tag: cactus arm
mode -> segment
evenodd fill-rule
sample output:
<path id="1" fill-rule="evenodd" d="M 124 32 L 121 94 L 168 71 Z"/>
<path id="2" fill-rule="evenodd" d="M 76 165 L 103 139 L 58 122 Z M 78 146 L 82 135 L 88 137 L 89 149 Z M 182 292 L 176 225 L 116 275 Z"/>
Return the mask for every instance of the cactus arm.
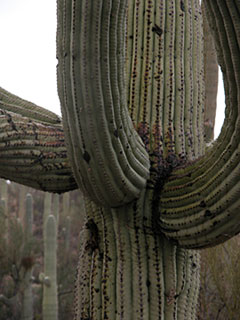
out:
<path id="1" fill-rule="evenodd" d="M 204 35 L 204 70 L 205 78 L 205 100 L 204 121 L 205 141 L 208 142 L 212 141 L 214 138 L 214 131 L 216 111 L 216 103 L 218 87 L 218 65 L 216 52 L 215 48 L 214 41 L 209 24 L 206 17 L 204 5 L 202 4 L 203 23 Z"/>
<path id="2" fill-rule="evenodd" d="M 69 165 L 65 146 L 63 130 L 59 126 L 59 124 L 53 125 L 39 122 L 26 118 L 20 114 L 9 112 L 0 108 L 0 177 L 7 179 L 46 191 L 57 192 L 62 192 L 78 188 Z M 45 115 L 41 117 L 46 121 Z"/>
<path id="3" fill-rule="evenodd" d="M 57 231 L 56 220 L 53 215 L 49 215 L 45 223 L 44 228 L 46 229 L 44 233 L 44 272 L 45 278 L 49 279 L 49 285 L 44 284 L 43 299 L 43 319 L 48 320 L 52 319 L 57 320 L 58 318 L 58 312 L 57 289 Z"/>
<path id="4" fill-rule="evenodd" d="M 240 231 L 239 217 L 240 197 L 240 148 L 239 144 L 240 126 L 239 118 L 240 94 L 240 75 L 239 22 L 240 16 L 239 5 L 237 1 L 220 1 L 205 1 L 207 15 L 214 35 L 219 62 L 223 70 L 226 98 L 226 116 L 223 129 L 217 141 L 207 152 L 205 156 L 188 167 L 176 170 L 163 189 L 160 202 L 160 218 L 162 229 L 168 237 L 174 239 L 182 246 L 193 248 L 203 247 L 219 243 L 231 237 Z"/>
<path id="5" fill-rule="evenodd" d="M 15 95 L 7 91 L 0 87 L 0 109 L 18 114 L 41 123 L 52 125 L 59 125 L 60 128 L 61 126 L 61 118 L 52 112 L 48 110 L 38 106 Z"/>
<path id="6" fill-rule="evenodd" d="M 58 50 L 58 89 L 62 108 L 64 129 L 66 134 L 68 153 L 79 186 L 87 192 L 89 196 L 97 202 L 106 205 L 117 206 L 130 201 L 139 195 L 141 189 L 145 186 L 148 175 L 149 163 L 148 157 L 141 139 L 135 131 L 128 113 L 124 79 L 124 60 L 125 40 L 124 36 L 126 9 L 127 1 L 72 1 L 58 0 L 58 30 L 57 34 Z M 104 180 L 104 188 L 101 186 Z"/>

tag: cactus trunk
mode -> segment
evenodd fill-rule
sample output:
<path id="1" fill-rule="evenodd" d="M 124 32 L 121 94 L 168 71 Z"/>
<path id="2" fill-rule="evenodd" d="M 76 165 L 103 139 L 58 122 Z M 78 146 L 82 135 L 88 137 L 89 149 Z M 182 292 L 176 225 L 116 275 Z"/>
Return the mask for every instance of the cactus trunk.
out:
<path id="1" fill-rule="evenodd" d="M 88 200 L 86 204 L 87 216 L 87 222 L 84 228 L 78 271 L 76 298 L 77 298 L 75 319 L 122 319 L 126 320 L 141 319 L 166 319 L 195 319 L 199 285 L 199 253 L 194 250 L 188 250 L 178 247 L 157 231 L 155 212 L 152 207 L 153 191 L 147 190 L 142 192 L 140 198 L 132 203 L 119 208 L 112 209 L 100 208 Z"/>
<path id="2" fill-rule="evenodd" d="M 76 283 L 76 312 L 75 319 L 195 319 L 199 284 L 199 256 L 197 252 L 178 247 L 175 242 L 164 236 L 159 227 L 160 198 L 163 185 L 175 167 L 203 155 L 205 148 L 203 136 L 204 76 L 203 59 L 202 22 L 199 4 L 196 0 L 178 1 L 120 1 L 115 0 L 103 2 L 82 1 L 80 7 L 76 1 L 58 1 L 59 37 L 58 48 L 59 66 L 58 77 L 64 120 L 68 152 L 76 179 L 96 204 L 87 200 L 87 220 L 83 236 Z M 134 137 L 134 132 L 124 115 L 125 127 L 118 118 L 117 107 L 122 106 L 123 114 L 127 102 L 133 125 L 141 138 L 149 155 L 150 173 L 147 177 L 142 174 L 143 181 L 138 180 L 141 166 L 133 165 L 129 177 L 126 168 L 130 169 L 130 164 L 139 163 L 139 157 L 142 153 L 142 165 L 149 166 L 139 144 L 139 151 L 129 153 L 123 148 L 131 146 L 132 142 L 125 139 L 123 134 Z M 108 145 L 115 157 L 111 164 L 108 164 L 112 157 L 104 147 L 100 154 L 97 147 Z M 132 183 L 136 186 L 144 185 L 141 192 L 136 188 L 133 194 Z M 113 164 L 117 158 L 123 166 L 119 168 Z M 123 65 L 125 61 L 127 80 L 125 84 Z M 111 179 L 112 175 L 120 177 L 117 184 Z M 104 121 L 108 119 L 114 126 L 107 127 Z M 90 87 L 91 71 L 96 75 Z M 101 188 L 102 178 L 109 189 Z M 88 116 L 88 126 L 83 120 L 86 112 Z M 69 115 L 70 111 L 76 114 L 74 121 Z M 93 133 L 93 128 L 100 134 L 96 138 Z M 110 134 L 112 148 L 107 139 Z M 73 146 L 76 138 L 80 143 Z M 89 169 L 80 174 L 85 166 Z M 125 59 L 120 53 L 126 52 Z M 93 113 L 93 108 L 97 108 L 98 112 Z M 101 133 L 108 130 L 108 135 Z M 127 176 L 120 176 L 120 171 Z"/>
<path id="3" fill-rule="evenodd" d="M 43 291 L 43 320 L 58 320 L 58 312 L 57 289 L 57 235 L 56 220 L 53 215 L 49 215 L 45 221 L 44 244 L 44 268 Z"/>

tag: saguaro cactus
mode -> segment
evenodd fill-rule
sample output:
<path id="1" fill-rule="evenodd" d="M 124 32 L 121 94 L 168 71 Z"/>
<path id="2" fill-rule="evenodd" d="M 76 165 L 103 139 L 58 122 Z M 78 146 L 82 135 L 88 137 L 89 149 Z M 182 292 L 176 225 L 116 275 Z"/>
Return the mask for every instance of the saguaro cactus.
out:
<path id="1" fill-rule="evenodd" d="M 240 199 L 239 105 L 240 67 L 239 33 L 240 7 L 238 0 L 213 0 L 205 1 L 206 14 L 213 34 L 219 62 L 223 70 L 227 105 L 225 122 L 218 140 L 206 149 L 204 138 L 204 77 L 202 18 L 199 0 L 139 0 L 135 1 L 119 0 L 96 1 L 86 0 L 58 0 L 57 56 L 59 61 L 58 68 L 58 90 L 61 102 L 66 150 L 60 120 L 50 113 L 3 90 L 0 95 L 1 115 L 0 129 L 4 132 L 0 137 L 1 156 L 0 169 L 1 176 L 49 191 L 62 192 L 78 187 L 84 191 L 86 202 L 86 224 L 82 233 L 80 258 L 76 283 L 76 319 L 195 319 L 199 284 L 199 255 L 196 249 L 214 245 L 231 237 L 240 231 L 239 217 Z"/>
<path id="2" fill-rule="evenodd" d="M 23 305 L 22 320 L 32 320 L 33 318 L 33 303 L 32 280 L 33 262 L 31 258 L 32 244 L 32 235 L 33 213 L 33 200 L 31 194 L 27 194 L 26 199 L 26 212 L 24 217 L 25 219 L 24 223 L 25 246 L 25 254 L 29 254 L 25 258 L 25 265 L 24 263 L 25 268 L 25 272 L 23 280 L 23 284 L 24 288 L 23 293 Z"/>
<path id="3" fill-rule="evenodd" d="M 44 237 L 44 276 L 42 277 L 43 285 L 43 320 L 58 320 L 58 312 L 57 289 L 57 231 L 56 217 L 52 215 L 49 215 L 46 220 L 44 228 L 45 228 Z"/>

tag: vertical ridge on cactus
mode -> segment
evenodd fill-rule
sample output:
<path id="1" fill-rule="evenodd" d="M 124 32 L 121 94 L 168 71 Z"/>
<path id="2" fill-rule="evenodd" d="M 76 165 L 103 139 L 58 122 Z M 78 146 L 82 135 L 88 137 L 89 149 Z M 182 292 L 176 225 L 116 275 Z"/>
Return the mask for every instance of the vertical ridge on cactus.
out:
<path id="1" fill-rule="evenodd" d="M 150 151 L 160 153 L 162 152 L 165 158 L 170 153 L 175 153 L 178 158 L 189 159 L 195 158 L 203 154 L 204 146 L 202 130 L 203 104 L 204 95 L 202 54 L 203 50 L 201 25 L 202 23 L 200 9 L 197 1 L 186 1 L 183 6 L 173 1 L 164 2 L 144 1 L 135 2 L 129 2 L 128 13 L 128 31 L 127 74 L 130 78 L 129 89 L 129 107 L 130 113 L 140 135 L 144 141 L 149 139 Z M 189 11 L 197 18 L 193 19 Z M 195 38 L 192 33 L 197 30 Z M 197 59 L 198 63 L 193 62 Z"/>
<path id="2" fill-rule="evenodd" d="M 48 282 L 43 281 L 43 320 L 49 320 L 58 319 L 57 284 L 57 259 L 56 255 L 57 249 L 57 231 L 56 220 L 53 215 L 49 215 L 45 221 L 44 230 L 45 228 L 44 235 L 44 273 L 45 279 L 48 279 Z"/>

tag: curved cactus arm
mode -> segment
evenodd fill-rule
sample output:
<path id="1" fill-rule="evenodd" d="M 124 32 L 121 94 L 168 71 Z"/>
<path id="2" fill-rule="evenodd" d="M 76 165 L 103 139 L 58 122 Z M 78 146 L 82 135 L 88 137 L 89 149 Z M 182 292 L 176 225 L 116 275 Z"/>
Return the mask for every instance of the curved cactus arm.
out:
<path id="1" fill-rule="evenodd" d="M 13 94 L 0 87 L 0 109 L 18 114 L 19 115 L 30 118 L 32 120 L 37 120 L 38 122 L 42 122 L 46 124 L 55 125 L 59 125 L 60 128 L 61 126 L 61 118 L 54 113 L 44 108 L 40 107 Z"/>
<path id="2" fill-rule="evenodd" d="M 165 186 L 161 195 L 160 208 L 160 222 L 163 230 L 167 236 L 175 240 L 182 246 L 194 248 L 217 244 L 231 237 L 240 231 L 239 215 L 240 201 L 240 146 L 239 142 L 240 130 L 240 57 L 240 8 L 239 1 L 227 0 L 219 0 L 217 1 L 205 1 L 205 5 L 209 22 L 214 35 L 219 62 L 223 70 L 226 98 L 226 115 L 223 129 L 217 141 L 204 157 L 186 168 L 179 169 L 174 172 L 171 178 Z"/>
<path id="3" fill-rule="evenodd" d="M 204 4 L 202 4 L 203 23 L 204 37 L 204 57 L 205 91 L 205 103 L 204 118 L 204 122 L 205 142 L 211 142 L 214 138 L 214 130 L 217 103 L 218 81 L 218 65 L 216 52 L 214 42 L 213 36 L 212 36 L 205 12 Z"/>
<path id="4" fill-rule="evenodd" d="M 149 172 L 149 162 L 147 153 L 141 140 L 134 128 L 128 113 L 124 74 L 124 62 L 126 18 L 127 0 L 95 1 L 58 0 L 58 9 L 57 56 L 59 61 L 58 70 L 58 89 L 61 102 L 63 117 L 63 123 L 66 136 L 69 157 L 79 186 L 96 202 L 105 205 L 117 206 L 128 202 L 137 197 L 145 185 Z M 104 180 L 104 189 L 101 185 Z"/>
<path id="5" fill-rule="evenodd" d="M 33 116 L 33 120 L 24 117 L 20 114 L 5 111 L 0 107 L 0 175 L 2 178 L 9 179 L 16 182 L 27 185 L 34 188 L 52 192 L 63 192 L 78 188 L 73 176 L 72 171 L 69 165 L 65 145 L 63 131 L 58 123 L 55 125 L 46 124 L 35 121 Z M 48 116 L 43 114 L 41 120 Z M 24 102 L 26 107 L 29 104 Z M 17 101 L 15 106 L 18 106 Z"/>

